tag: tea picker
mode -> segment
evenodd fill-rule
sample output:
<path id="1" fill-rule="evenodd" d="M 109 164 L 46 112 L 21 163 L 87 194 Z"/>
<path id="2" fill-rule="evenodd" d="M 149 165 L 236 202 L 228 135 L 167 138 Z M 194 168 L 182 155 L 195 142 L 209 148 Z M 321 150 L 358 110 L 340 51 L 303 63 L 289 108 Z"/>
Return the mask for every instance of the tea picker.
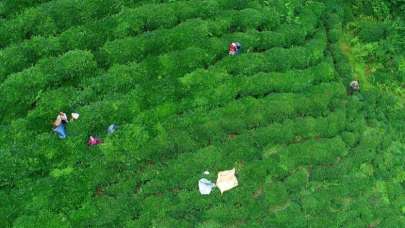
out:
<path id="1" fill-rule="evenodd" d="M 234 55 L 238 55 L 240 52 L 241 48 L 241 44 L 238 42 L 233 42 L 229 45 L 228 52 L 229 50 L 229 55 L 234 56 Z"/>
<path id="2" fill-rule="evenodd" d="M 90 146 L 97 145 L 102 143 L 101 139 L 98 138 L 93 136 L 90 136 L 88 141 L 88 145 Z"/>
<path id="3" fill-rule="evenodd" d="M 53 124 L 54 126 L 53 131 L 57 134 L 60 139 L 63 139 L 67 137 L 66 129 L 66 125 L 69 121 L 65 112 L 60 112 L 57 117 Z M 70 122 L 71 121 L 77 120 L 79 118 L 79 114 L 77 113 L 72 113 Z"/>
<path id="4" fill-rule="evenodd" d="M 107 128 L 107 132 L 110 136 L 112 134 L 117 130 L 118 126 L 116 124 L 112 124 Z"/>
<path id="5" fill-rule="evenodd" d="M 352 93 L 356 92 L 360 91 L 359 81 L 357 80 L 353 80 L 350 84 L 350 94 L 354 94 Z"/>
<path id="6" fill-rule="evenodd" d="M 69 122 L 68 121 L 66 114 L 62 112 L 60 112 L 57 117 L 53 124 L 54 126 L 53 131 L 57 134 L 60 139 L 62 139 L 66 138 L 67 134 L 66 133 L 66 129 L 65 125 Z"/>

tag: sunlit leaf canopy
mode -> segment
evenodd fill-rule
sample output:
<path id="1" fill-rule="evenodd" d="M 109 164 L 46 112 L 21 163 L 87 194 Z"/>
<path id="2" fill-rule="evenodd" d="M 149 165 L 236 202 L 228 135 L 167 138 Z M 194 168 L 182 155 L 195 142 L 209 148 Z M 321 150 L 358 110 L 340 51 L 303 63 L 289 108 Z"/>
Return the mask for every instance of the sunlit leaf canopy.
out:
<path id="1" fill-rule="evenodd" d="M 324 1 L 294 0 L 2 0 L 0 7 L 0 227 L 364 227 L 405 227 L 405 115 L 403 21 L 404 3 L 398 0 Z M 200 195 L 197 183 L 202 177 L 214 182 L 219 171 L 235 169 L 238 186 L 222 194 L 215 187 L 209 195 Z M 59 112 L 80 114 L 79 118 L 66 124 L 67 138 L 60 140 L 52 130 L 52 124 Z M 240 42 L 241 48 L 239 55 L 228 56 L 228 47 L 231 42 Z M 104 143 L 92 146 L 87 145 L 88 136 L 98 136 Z M 361 90 L 352 94 L 349 85 L 352 80 L 359 80 Z M 113 124 L 118 127 L 112 134 L 106 130 Z"/>

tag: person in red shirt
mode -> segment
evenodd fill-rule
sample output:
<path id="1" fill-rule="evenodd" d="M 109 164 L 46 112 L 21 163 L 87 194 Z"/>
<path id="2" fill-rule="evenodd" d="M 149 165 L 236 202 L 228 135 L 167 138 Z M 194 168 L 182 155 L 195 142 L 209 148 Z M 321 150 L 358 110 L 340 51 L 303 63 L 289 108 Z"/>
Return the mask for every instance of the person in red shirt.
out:
<path id="1" fill-rule="evenodd" d="M 238 50 L 237 51 L 237 47 L 236 43 L 232 42 L 229 46 L 229 55 L 236 55 Z"/>
<path id="2" fill-rule="evenodd" d="M 93 145 L 97 145 L 102 143 L 103 142 L 99 139 L 95 137 L 91 136 L 90 136 L 88 141 L 88 145 L 91 145 L 89 146 Z"/>

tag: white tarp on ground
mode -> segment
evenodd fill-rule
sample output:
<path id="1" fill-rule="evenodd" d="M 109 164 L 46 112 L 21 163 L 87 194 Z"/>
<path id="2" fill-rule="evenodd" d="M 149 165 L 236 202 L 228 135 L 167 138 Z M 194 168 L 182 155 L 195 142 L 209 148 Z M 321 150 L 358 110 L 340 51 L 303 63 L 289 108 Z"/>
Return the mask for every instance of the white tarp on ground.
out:
<path id="1" fill-rule="evenodd" d="M 231 189 L 237 186 L 238 186 L 238 181 L 235 175 L 235 168 L 231 170 L 222 171 L 218 173 L 218 177 L 217 179 L 216 186 L 220 189 L 221 193 L 222 195 L 222 193 Z"/>
<path id="2" fill-rule="evenodd" d="M 204 178 L 203 178 L 199 180 L 199 185 L 198 183 L 200 193 L 203 195 L 207 195 L 211 193 L 212 190 L 215 186 L 215 184 L 208 180 Z"/>

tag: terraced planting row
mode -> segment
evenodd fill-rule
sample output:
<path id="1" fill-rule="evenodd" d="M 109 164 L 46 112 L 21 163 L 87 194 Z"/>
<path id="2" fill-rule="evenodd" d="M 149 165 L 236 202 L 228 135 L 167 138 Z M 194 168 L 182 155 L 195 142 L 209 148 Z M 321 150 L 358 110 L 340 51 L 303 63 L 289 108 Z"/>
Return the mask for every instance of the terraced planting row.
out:
<path id="1" fill-rule="evenodd" d="M 364 226 L 401 227 L 403 173 L 398 155 L 403 148 L 400 139 L 393 138 L 398 129 L 382 123 L 399 114 L 394 109 L 396 102 L 371 90 L 348 96 L 347 83 L 352 79 L 352 71 L 341 49 L 341 40 L 344 9 L 335 1 L 192 0 L 188 1 L 100 0 L 71 1 L 63 0 L 22 2 L 9 12 L 12 1 L 0 2 L 0 115 L 0 198 L 5 200 L 0 207 L 0 226 L 33 227 L 268 227 L 307 227 Z M 216 189 L 205 197 L 198 192 L 198 180 L 203 177 L 215 182 L 218 171 L 235 168 L 239 186 L 222 194 Z M 80 113 L 80 118 L 67 124 L 67 139 L 59 139 L 51 129 L 52 120 L 59 111 Z M 235 56 L 228 55 L 227 48 L 231 42 L 241 42 L 242 52 Z M 101 137 L 102 144 L 94 146 L 86 145 L 89 136 Z M 119 129 L 112 134 L 107 134 L 106 128 L 114 122 Z M 385 101 L 390 107 L 380 108 Z"/>
<path id="2" fill-rule="evenodd" d="M 55 56 L 74 49 L 93 50 L 95 51 L 107 41 L 127 36 L 135 36 L 144 32 L 154 30 L 160 28 L 171 28 L 176 25 L 189 19 L 200 17 L 202 19 L 215 16 L 219 14 L 227 15 L 228 20 L 233 20 L 231 26 L 239 29 L 244 29 L 251 24 L 260 24 L 257 26 L 276 27 L 280 20 L 274 10 L 267 9 L 259 11 L 252 8 L 240 11 L 232 11 L 231 8 L 223 12 L 221 7 L 216 1 L 191 1 L 189 2 L 178 2 L 174 4 L 149 4 L 135 8 L 124 8 L 117 14 L 100 19 L 95 22 L 92 21 L 84 25 L 74 26 L 60 34 L 56 36 L 46 37 L 39 36 L 25 42 L 13 45 L 0 51 L 0 57 L 2 57 L 0 68 L 1 77 L 5 77 L 9 74 L 23 69 L 31 64 L 35 64 L 38 59 L 50 56 Z M 254 21 L 247 15 L 253 12 L 260 15 L 260 20 L 256 17 Z M 164 30 L 160 34 L 163 34 Z"/>
<path id="3" fill-rule="evenodd" d="M 189 47 L 183 51 L 178 51 L 168 55 L 160 57 L 158 61 L 163 65 L 163 69 L 160 70 L 164 75 L 175 74 L 179 74 L 186 73 L 188 68 L 192 69 L 199 66 L 210 64 L 206 60 L 215 59 L 216 54 L 209 58 L 208 53 L 204 53 L 205 51 L 202 47 L 198 46 L 194 48 Z M 15 103 L 14 99 L 19 99 L 17 95 L 7 92 L 7 88 L 16 91 L 14 86 L 8 84 L 14 84 L 19 83 L 17 78 L 27 77 L 23 74 L 32 74 L 31 71 L 27 70 L 9 78 L 9 79 L 2 84 L 4 94 L 9 94 L 11 101 L 7 103 L 7 95 L 4 95 L 6 101 L 4 106 L 4 110 L 7 109 L 7 105 L 8 103 L 13 105 Z M 34 100 L 40 90 L 46 86 L 49 82 L 41 85 L 37 89 L 28 81 L 20 81 L 31 89 L 32 96 L 26 96 L 24 97 L 30 101 L 25 102 L 27 108 L 36 100 Z M 83 61 L 91 62 L 92 57 L 85 53 L 82 58 L 78 52 L 67 53 L 66 56 L 75 55 L 77 56 L 72 58 L 77 58 L 88 59 Z M 221 49 L 215 50 L 219 55 L 223 56 L 223 48 L 226 44 L 226 40 L 223 40 L 220 46 L 216 45 Z M 47 77 L 51 80 L 55 80 L 57 81 L 63 78 L 61 74 L 56 79 L 52 74 L 47 75 L 46 73 L 42 76 L 37 77 Z M 196 24 L 201 24 L 199 23 L 202 21 L 196 21 L 195 25 L 192 22 L 188 28 L 193 30 L 188 32 L 193 32 L 194 29 L 194 34 L 199 34 L 195 32 Z M 91 64 L 83 64 L 82 68 L 83 67 L 89 67 L 88 71 L 94 72 L 94 63 Z M 195 60 L 186 65 L 184 60 L 183 62 L 181 59 L 191 58 L 188 56 L 193 56 Z M 159 36 L 155 36 L 159 39 L 153 43 L 153 38 L 151 43 L 151 47 L 158 44 L 159 40 L 164 40 Z M 193 46 L 195 39 L 191 39 L 192 43 L 185 43 L 185 48 L 189 45 Z M 120 54 L 120 59 L 123 59 L 123 53 L 116 48 L 113 50 L 118 50 L 119 56 Z M 146 75 L 150 75 L 155 71 L 159 69 L 155 66 L 152 72 L 147 72 Z M 178 63 L 182 62 L 184 70 L 178 68 Z M 68 61 L 73 57 L 66 57 L 67 60 L 61 60 L 61 67 L 64 61 Z M 34 79 L 38 84 L 45 80 L 42 80 L 35 78 Z M 149 61 L 145 61 L 146 63 L 146 67 L 150 67 L 147 65 L 154 60 L 150 59 Z M 76 73 L 77 77 L 80 74 L 83 79 L 84 72 Z M 50 61 L 58 62 L 58 59 L 50 59 Z M 25 89 L 20 89 L 21 93 L 26 91 Z M 41 68 L 38 66 L 31 69 L 36 69 Z M 144 53 L 150 53 L 146 50 L 143 50 Z M 204 26 L 202 26 L 202 31 L 205 31 Z M 20 101 L 21 105 L 25 103 Z M 110 59 L 114 59 L 110 55 Z M 58 58 L 62 59 L 65 57 L 60 57 Z M 186 29 L 189 24 L 186 24 Z M 18 85 L 22 88 L 23 85 Z M 141 55 L 140 52 L 137 56 Z M 48 65 L 48 63 L 42 65 Z M 75 77 L 70 75 L 69 77 Z M 173 59 L 174 61 L 170 60 Z"/>

